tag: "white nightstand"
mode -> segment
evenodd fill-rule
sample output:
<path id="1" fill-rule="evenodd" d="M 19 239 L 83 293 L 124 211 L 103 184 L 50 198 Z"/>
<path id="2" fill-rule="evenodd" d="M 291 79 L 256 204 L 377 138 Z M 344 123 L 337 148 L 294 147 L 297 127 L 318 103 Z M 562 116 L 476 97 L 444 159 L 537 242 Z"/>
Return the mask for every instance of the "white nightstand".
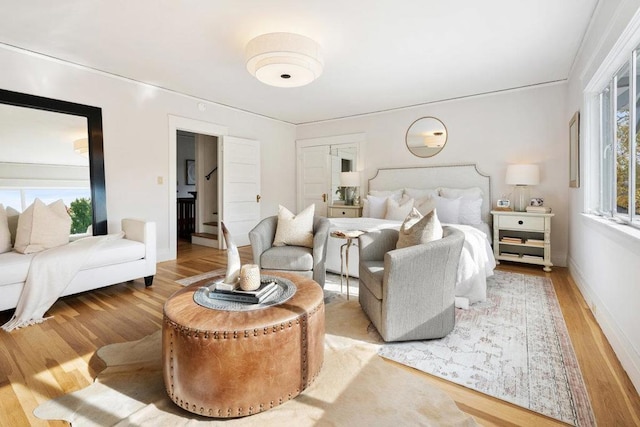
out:
<path id="1" fill-rule="evenodd" d="M 496 261 L 505 260 L 531 264 L 542 265 L 544 271 L 550 272 L 553 265 L 550 259 L 550 248 L 551 218 L 555 215 L 551 213 L 531 213 L 523 212 L 491 211 L 493 218 L 493 245 Z"/>
<path id="2" fill-rule="evenodd" d="M 332 218 L 340 217 L 353 218 L 362 217 L 362 205 L 329 205 L 328 208 L 328 217 Z"/>

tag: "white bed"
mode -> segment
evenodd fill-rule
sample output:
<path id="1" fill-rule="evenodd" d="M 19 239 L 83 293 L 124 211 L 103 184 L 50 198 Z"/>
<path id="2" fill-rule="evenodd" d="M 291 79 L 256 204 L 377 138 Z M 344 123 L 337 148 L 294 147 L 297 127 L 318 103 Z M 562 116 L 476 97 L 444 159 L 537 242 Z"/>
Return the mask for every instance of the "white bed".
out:
<path id="1" fill-rule="evenodd" d="M 486 300 L 486 278 L 491 276 L 496 265 L 490 242 L 490 219 L 491 193 L 490 177 L 479 172 L 475 165 L 453 165 L 445 166 L 407 168 L 380 169 L 374 178 L 369 180 L 368 192 L 397 190 L 406 188 L 423 189 L 449 188 L 456 189 L 480 188 L 482 194 L 481 223 L 473 224 L 452 224 L 443 222 L 443 226 L 453 226 L 465 233 L 465 241 L 458 270 L 456 289 L 456 305 L 463 308 L 467 305 Z M 368 231 L 384 228 L 400 229 L 402 221 L 364 217 L 362 218 L 330 218 L 332 230 L 359 230 Z M 326 266 L 327 270 L 340 274 L 340 248 L 344 240 L 330 237 L 328 242 Z M 358 277 L 358 248 L 351 248 L 349 263 L 349 274 L 354 277 Z"/>

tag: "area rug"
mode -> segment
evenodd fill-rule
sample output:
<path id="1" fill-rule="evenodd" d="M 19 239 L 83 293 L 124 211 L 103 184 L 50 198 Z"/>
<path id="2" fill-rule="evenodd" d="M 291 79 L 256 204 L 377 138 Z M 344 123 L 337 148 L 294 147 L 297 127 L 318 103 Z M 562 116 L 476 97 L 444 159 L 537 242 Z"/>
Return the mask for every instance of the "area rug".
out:
<path id="1" fill-rule="evenodd" d="M 98 350 L 98 356 L 105 361 L 107 368 L 100 373 L 93 384 L 83 389 L 42 404 L 33 412 L 37 417 L 49 420 L 65 420 L 79 426 L 165 426 L 221 425 L 230 426 L 326 426 L 351 425 L 384 426 L 396 425 L 455 426 L 470 426 L 477 425 L 473 418 L 459 410 L 451 398 L 428 382 L 426 378 L 387 361 L 377 355 L 381 340 L 355 300 L 347 301 L 340 295 L 330 295 L 326 310 L 325 360 L 320 375 L 312 385 L 298 397 L 272 409 L 249 417 L 227 420 L 216 420 L 200 417 L 182 410 L 169 399 L 164 388 L 161 371 L 161 340 L 159 331 L 138 341 L 105 346 Z"/>
<path id="2" fill-rule="evenodd" d="M 595 420 L 582 376 L 551 281 L 547 278 L 508 272 L 496 271 L 494 276 L 488 280 L 488 300 L 472 305 L 469 310 L 456 310 L 456 325 L 454 331 L 443 339 L 426 341 L 386 344 L 378 351 L 381 356 L 453 382 L 576 426 L 595 426 Z"/>

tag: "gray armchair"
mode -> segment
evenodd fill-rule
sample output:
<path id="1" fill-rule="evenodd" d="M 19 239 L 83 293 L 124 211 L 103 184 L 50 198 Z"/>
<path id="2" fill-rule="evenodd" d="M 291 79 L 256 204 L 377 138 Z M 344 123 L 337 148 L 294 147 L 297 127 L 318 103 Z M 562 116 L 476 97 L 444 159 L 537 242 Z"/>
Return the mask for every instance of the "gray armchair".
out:
<path id="1" fill-rule="evenodd" d="M 440 338 L 446 336 L 455 327 L 455 286 L 457 270 L 464 241 L 464 233 L 451 227 L 444 227 L 444 238 L 425 244 L 421 244 L 400 249 L 395 249 L 399 231 L 390 229 L 379 230 L 367 233 L 359 237 L 359 301 L 363 309 L 385 341 L 402 341 Z"/>
<path id="2" fill-rule="evenodd" d="M 297 246 L 272 246 L 275 236 L 277 225 L 277 216 L 272 216 L 264 219 L 249 232 L 249 237 L 252 249 L 254 263 L 258 264 L 261 269 L 278 270 L 300 274 L 312 278 L 324 288 L 326 274 L 325 263 L 330 223 L 328 219 L 323 217 L 314 217 L 313 228 L 314 237 L 313 242 L 313 248 Z"/>

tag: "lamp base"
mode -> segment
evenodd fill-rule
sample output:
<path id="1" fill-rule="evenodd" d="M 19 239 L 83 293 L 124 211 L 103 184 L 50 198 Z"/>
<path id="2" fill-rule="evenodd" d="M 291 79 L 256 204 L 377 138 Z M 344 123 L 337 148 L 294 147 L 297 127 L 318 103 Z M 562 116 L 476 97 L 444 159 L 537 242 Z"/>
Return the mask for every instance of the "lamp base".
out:
<path id="1" fill-rule="evenodd" d="M 522 212 L 526 211 L 526 207 L 528 206 L 530 198 L 530 191 L 528 186 L 524 185 L 518 185 L 514 187 L 513 196 L 514 200 L 513 203 L 513 207 L 515 211 Z"/>

